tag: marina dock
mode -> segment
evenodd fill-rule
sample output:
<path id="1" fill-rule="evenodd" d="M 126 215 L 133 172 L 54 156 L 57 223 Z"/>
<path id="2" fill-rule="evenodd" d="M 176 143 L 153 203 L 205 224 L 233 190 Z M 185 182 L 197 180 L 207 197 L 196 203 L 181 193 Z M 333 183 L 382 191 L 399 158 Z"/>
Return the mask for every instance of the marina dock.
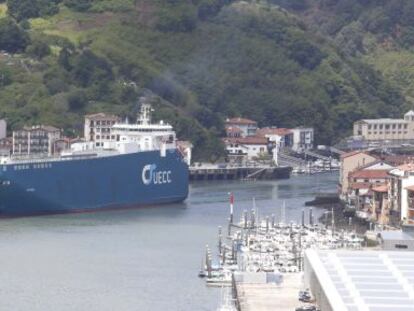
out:
<path id="1" fill-rule="evenodd" d="M 253 199 L 253 208 L 250 213 L 245 209 L 241 215 L 239 222 L 234 222 L 234 197 L 230 193 L 230 215 L 226 231 L 219 227 L 218 234 L 218 253 L 215 261 L 211 249 L 206 245 L 205 265 L 199 273 L 199 277 L 206 277 L 206 286 L 232 287 L 231 299 L 235 305 L 230 309 L 223 308 L 218 310 L 260 311 L 283 310 L 294 310 L 300 306 L 314 311 L 318 310 L 314 298 L 304 284 L 303 277 L 305 252 L 310 249 L 319 250 L 354 250 L 362 248 L 362 239 L 352 230 L 335 229 L 334 217 L 323 225 L 315 222 L 312 207 L 307 214 L 304 209 L 297 222 L 286 221 L 286 206 L 283 205 L 278 218 L 273 214 L 268 216 L 260 214 Z"/>

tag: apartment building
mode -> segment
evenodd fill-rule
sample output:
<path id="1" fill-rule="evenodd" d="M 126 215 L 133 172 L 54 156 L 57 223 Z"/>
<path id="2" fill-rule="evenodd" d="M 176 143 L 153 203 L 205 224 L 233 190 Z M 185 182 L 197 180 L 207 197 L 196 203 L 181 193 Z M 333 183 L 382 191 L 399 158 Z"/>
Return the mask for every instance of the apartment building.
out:
<path id="1" fill-rule="evenodd" d="M 240 136 L 243 137 L 254 136 L 256 135 L 257 127 L 257 122 L 249 119 L 243 118 L 237 117 L 239 118 L 231 118 L 226 120 L 226 128 L 232 128 L 234 132 L 235 131 L 240 131 Z"/>
<path id="2" fill-rule="evenodd" d="M 389 193 L 388 193 L 390 208 L 393 212 L 399 213 L 399 217 L 403 223 L 408 224 L 414 224 L 414 163 L 407 163 L 409 164 L 404 164 L 390 171 L 390 175 L 391 177 L 389 187 Z"/>
<path id="3" fill-rule="evenodd" d="M 120 121 L 119 117 L 114 115 L 102 113 L 95 114 L 85 115 L 84 130 L 84 135 L 86 142 L 94 142 L 96 147 L 103 147 L 104 142 L 111 141 L 116 141 L 116 136 L 112 132 L 112 126 L 116 123 Z"/>
<path id="4" fill-rule="evenodd" d="M 13 155 L 20 155 L 41 154 L 50 155 L 55 152 L 54 147 L 55 142 L 61 138 L 61 130 L 53 126 L 41 125 L 36 126 L 28 127 L 27 126 L 20 130 L 13 131 L 12 142 L 12 151 Z"/>
<path id="5" fill-rule="evenodd" d="M 345 198 L 348 192 L 349 182 L 349 174 L 353 171 L 364 166 L 377 161 L 377 158 L 363 151 L 356 151 L 348 153 L 341 155 L 341 165 L 340 170 L 339 185 L 342 198 Z"/>

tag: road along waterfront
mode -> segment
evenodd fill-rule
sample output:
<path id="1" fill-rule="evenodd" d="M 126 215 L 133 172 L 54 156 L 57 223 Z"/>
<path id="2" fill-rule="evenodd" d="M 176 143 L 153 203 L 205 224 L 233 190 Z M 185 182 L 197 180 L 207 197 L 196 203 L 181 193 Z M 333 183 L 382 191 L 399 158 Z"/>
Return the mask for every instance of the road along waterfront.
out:
<path id="1" fill-rule="evenodd" d="M 0 279 L 3 285 L 0 294 L 0 310 L 30 310 L 34 311 L 71 310 L 105 311 L 109 310 L 215 310 L 219 302 L 220 290 L 206 287 L 205 282 L 197 277 L 206 242 L 213 246 L 217 244 L 217 227 L 224 225 L 229 213 L 228 204 L 228 193 L 233 191 L 235 198 L 235 215 L 237 219 L 243 210 L 252 208 L 253 196 L 260 213 L 279 215 L 284 201 L 286 205 L 286 220 L 300 221 L 301 213 L 305 202 L 313 198 L 316 193 L 336 190 L 337 174 L 323 174 L 318 175 L 296 176 L 287 180 L 248 182 L 227 182 L 199 183 L 191 185 L 189 199 L 183 204 L 144 209 L 11 219 L 0 221 L 0 248 L 1 262 Z M 325 210 L 313 208 L 316 220 Z"/>

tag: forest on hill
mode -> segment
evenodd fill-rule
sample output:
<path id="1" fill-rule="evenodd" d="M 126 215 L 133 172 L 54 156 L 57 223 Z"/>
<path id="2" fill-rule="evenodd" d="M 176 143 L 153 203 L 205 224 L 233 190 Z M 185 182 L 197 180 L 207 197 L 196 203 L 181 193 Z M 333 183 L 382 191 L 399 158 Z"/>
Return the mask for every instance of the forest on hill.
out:
<path id="1" fill-rule="evenodd" d="M 257 120 L 260 126 L 292 127 L 302 125 L 315 127 L 317 143 L 334 143 L 349 134 L 352 122 L 360 118 L 399 115 L 410 106 L 414 90 L 410 77 L 414 72 L 414 58 L 411 50 L 414 37 L 413 6 L 410 1 L 330 0 L 278 0 L 256 1 L 212 0 L 9 0 L 0 2 L 0 117 L 7 119 L 12 130 L 26 124 L 45 123 L 68 129 L 66 135 L 81 135 L 83 114 L 100 111 L 110 112 L 132 118 L 137 111 L 137 98 L 143 95 L 150 96 L 156 110 L 156 118 L 166 120 L 175 126 L 180 138 L 191 140 L 195 147 L 195 158 L 215 160 L 224 154 L 219 137 L 223 134 L 225 117 L 241 116 Z"/>

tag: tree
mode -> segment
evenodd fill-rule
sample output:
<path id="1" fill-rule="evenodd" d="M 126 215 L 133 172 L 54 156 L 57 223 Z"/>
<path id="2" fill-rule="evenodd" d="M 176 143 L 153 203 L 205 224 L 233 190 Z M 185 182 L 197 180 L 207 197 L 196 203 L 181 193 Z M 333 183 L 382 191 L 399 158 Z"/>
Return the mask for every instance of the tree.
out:
<path id="1" fill-rule="evenodd" d="M 85 92 L 82 90 L 77 89 L 69 93 L 67 100 L 68 100 L 69 109 L 72 111 L 76 111 L 81 109 L 84 108 L 87 102 L 87 98 Z"/>
<path id="2" fill-rule="evenodd" d="M 39 9 L 38 5 L 37 0 L 7 0 L 8 11 L 9 15 L 13 17 L 18 21 L 35 17 L 39 17 Z"/>
<path id="3" fill-rule="evenodd" d="M 46 56 L 50 55 L 51 51 L 51 50 L 48 44 L 41 40 L 37 39 L 36 40 L 32 40 L 32 42 L 26 49 L 26 53 L 27 53 L 33 57 L 38 58 L 36 59 L 41 59 Z"/>
<path id="4" fill-rule="evenodd" d="M 24 51 L 30 40 L 27 34 L 18 26 L 14 20 L 8 17 L 0 18 L 0 49 L 13 53 Z"/>
<path id="5" fill-rule="evenodd" d="M 109 64 L 107 60 L 94 54 L 91 50 L 86 50 L 75 58 L 73 68 L 71 71 L 73 76 L 76 81 L 80 86 L 85 87 L 92 85 L 94 83 L 101 83 L 113 79 L 113 74 L 111 65 Z"/>

